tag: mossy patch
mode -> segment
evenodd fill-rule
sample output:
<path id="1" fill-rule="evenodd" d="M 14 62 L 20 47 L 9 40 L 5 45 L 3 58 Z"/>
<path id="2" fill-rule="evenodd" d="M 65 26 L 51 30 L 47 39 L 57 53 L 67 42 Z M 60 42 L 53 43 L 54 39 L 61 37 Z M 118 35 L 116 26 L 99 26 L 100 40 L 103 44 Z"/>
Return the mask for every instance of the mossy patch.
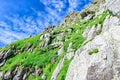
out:
<path id="1" fill-rule="evenodd" d="M 90 55 L 98 53 L 100 51 L 96 48 L 94 49 L 88 53 Z"/>

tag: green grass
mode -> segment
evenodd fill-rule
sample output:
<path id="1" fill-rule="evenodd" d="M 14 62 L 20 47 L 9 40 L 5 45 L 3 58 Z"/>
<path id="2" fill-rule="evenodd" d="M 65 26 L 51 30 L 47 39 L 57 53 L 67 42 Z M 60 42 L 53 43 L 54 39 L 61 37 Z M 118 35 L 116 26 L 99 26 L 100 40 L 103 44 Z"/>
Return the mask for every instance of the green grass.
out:
<path id="1" fill-rule="evenodd" d="M 25 48 L 25 47 L 29 47 L 30 46 L 34 47 L 38 46 L 41 41 L 40 38 L 41 35 L 39 33 L 38 35 L 27 38 L 22 40 L 18 40 L 11 44 L 1 49 L 3 50 L 7 50 L 11 48 L 13 46 L 17 47 L 16 48 L 16 49 L 21 50 Z"/>
<path id="2" fill-rule="evenodd" d="M 44 74 L 48 77 L 47 78 L 46 80 L 50 80 L 51 77 L 53 72 L 55 69 L 57 65 L 59 60 L 58 60 L 53 64 L 49 64 L 44 68 L 43 73 Z"/>
<path id="3" fill-rule="evenodd" d="M 57 78 L 57 80 L 65 80 L 66 75 L 68 70 L 69 65 L 73 58 L 72 58 L 69 60 L 66 59 L 64 62 L 64 65 L 61 70 Z"/>
<path id="4" fill-rule="evenodd" d="M 43 54 L 39 54 L 41 53 L 34 51 L 36 52 L 31 53 L 27 52 L 24 52 L 20 54 L 17 54 L 13 57 L 7 60 L 6 64 L 1 68 L 1 70 L 6 71 L 12 69 L 16 66 L 20 66 L 33 67 L 37 65 L 38 66 L 45 66 L 50 63 L 51 58 L 55 56 L 56 56 L 57 49 L 55 50 L 50 50 Z"/>
<path id="5" fill-rule="evenodd" d="M 96 48 L 94 49 L 88 53 L 90 55 L 98 53 L 100 51 Z"/>
<path id="6" fill-rule="evenodd" d="M 99 24 L 101 24 L 102 25 L 105 19 L 108 14 L 108 12 L 106 11 L 104 12 L 100 15 L 96 16 L 94 19 L 88 21 L 88 26 L 90 26 L 91 27 L 95 25 L 95 26 Z"/>
<path id="7" fill-rule="evenodd" d="M 26 80 L 43 80 L 43 79 L 37 76 L 29 75 L 28 79 Z"/>

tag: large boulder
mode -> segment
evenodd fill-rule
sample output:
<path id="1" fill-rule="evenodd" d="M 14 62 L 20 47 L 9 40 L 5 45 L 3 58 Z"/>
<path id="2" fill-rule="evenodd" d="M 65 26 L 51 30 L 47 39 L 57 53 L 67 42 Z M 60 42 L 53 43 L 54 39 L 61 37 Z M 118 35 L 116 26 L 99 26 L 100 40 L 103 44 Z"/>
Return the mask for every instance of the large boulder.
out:
<path id="1" fill-rule="evenodd" d="M 69 67 L 68 70 L 66 78 L 66 80 L 120 80 L 120 26 L 111 26 L 107 31 L 97 36 L 90 42 L 89 42 L 84 46 L 77 50 L 76 54 Z M 97 53 L 95 52 L 93 52 L 93 50 L 97 49 L 98 49 Z M 93 53 L 90 55 L 89 53 L 92 51 Z"/>

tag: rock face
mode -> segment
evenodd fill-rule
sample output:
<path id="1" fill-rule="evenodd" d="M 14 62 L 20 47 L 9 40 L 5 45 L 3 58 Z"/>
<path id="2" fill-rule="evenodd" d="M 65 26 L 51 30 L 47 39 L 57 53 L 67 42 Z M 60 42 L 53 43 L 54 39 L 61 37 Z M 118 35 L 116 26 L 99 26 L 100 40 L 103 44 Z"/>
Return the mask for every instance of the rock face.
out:
<path id="1" fill-rule="evenodd" d="M 77 50 L 74 58 L 69 66 L 68 72 L 67 73 L 66 80 L 120 80 L 120 48 L 120 27 L 119 23 L 120 21 L 118 17 L 114 16 L 112 16 L 108 15 L 105 20 L 102 27 L 102 33 L 99 35 L 95 36 L 88 36 L 88 35 L 95 34 L 95 30 L 93 26 L 93 29 L 91 29 L 91 34 L 90 33 L 90 31 L 87 29 L 84 31 L 83 36 L 93 38 L 93 40 L 89 42 L 85 45 Z M 120 0 L 105 0 L 105 6 L 110 10 L 111 14 L 118 14 L 116 15 L 120 16 Z M 90 55 L 89 53 L 93 50 L 96 50 L 94 49 L 98 49 L 98 52 L 96 53 L 92 52 L 94 53 Z M 96 1 L 98 0 L 94 0 Z M 99 26 L 98 28 L 100 28 Z M 87 33 L 88 31 L 88 34 Z"/>
<path id="2" fill-rule="evenodd" d="M 10 49 L 6 51 L 0 51 L 0 67 L 4 65 L 6 60 L 11 56 L 13 55 L 12 49 L 11 51 Z"/>
<path id="3" fill-rule="evenodd" d="M 66 80 L 120 80 L 119 70 L 120 66 L 120 50 L 119 52 L 120 44 L 120 26 L 111 26 L 108 30 L 100 35 L 95 37 L 95 39 L 90 42 L 83 47 L 78 50 L 77 51 L 75 56 L 69 67 L 68 72 L 66 78 Z M 89 55 L 89 52 L 94 49 L 96 48 L 100 51 L 99 52 L 95 54 Z"/>
<path id="4" fill-rule="evenodd" d="M 120 16 L 120 0 L 104 0 L 106 1 L 106 5 L 107 7 L 111 12 Z"/>

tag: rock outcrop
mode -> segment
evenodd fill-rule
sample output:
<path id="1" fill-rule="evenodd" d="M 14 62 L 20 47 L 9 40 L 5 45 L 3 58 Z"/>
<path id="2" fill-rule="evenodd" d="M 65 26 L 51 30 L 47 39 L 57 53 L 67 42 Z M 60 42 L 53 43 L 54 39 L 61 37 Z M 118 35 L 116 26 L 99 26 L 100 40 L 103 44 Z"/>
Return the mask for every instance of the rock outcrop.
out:
<path id="1" fill-rule="evenodd" d="M 92 30 L 91 29 L 91 34 L 93 34 L 93 35 L 89 35 L 90 33 L 90 32 L 88 28 L 84 31 L 83 36 L 84 36 L 90 39 L 93 38 L 93 40 L 92 40 L 87 43 L 82 47 L 77 50 L 75 56 L 70 65 L 67 73 L 66 80 L 120 80 L 119 70 L 120 68 L 120 53 L 119 49 L 120 45 L 120 23 L 119 25 L 120 20 L 119 17 L 113 16 L 108 15 L 105 20 L 102 26 L 102 31 L 100 35 L 96 35 L 95 37 L 95 30 L 96 30 L 94 26 Z M 111 14 L 118 15 L 118 16 L 120 15 L 119 12 L 120 12 L 118 6 L 119 8 L 119 4 L 120 0 L 106 0 L 105 6 L 110 10 Z M 97 53 L 92 50 L 95 50 L 96 48 L 98 51 Z M 94 52 L 91 55 L 89 54 L 92 51 Z"/>
<path id="2" fill-rule="evenodd" d="M 120 15 L 120 7 L 119 3 L 120 5 L 120 0 L 105 0 L 106 2 L 106 7 L 113 13 L 118 15 L 119 17 Z"/>
<path id="3" fill-rule="evenodd" d="M 120 54 L 119 50 L 120 44 L 120 26 L 111 26 L 110 29 L 109 29 L 105 32 L 100 35 L 95 37 L 92 41 L 88 43 L 83 47 L 78 50 L 77 51 L 75 56 L 69 67 L 67 75 L 66 80 L 118 80 L 120 79 L 119 70 L 120 66 L 118 65 L 120 65 L 120 61 L 118 60 L 120 60 L 119 56 Z M 89 52 L 94 49 L 96 48 L 100 51 L 99 52 L 95 54 L 89 55 Z"/>
<path id="4" fill-rule="evenodd" d="M 35 36 L 31 36 L 23 40 L 20 40 L 13 43 L 5 47 L 0 49 L 0 80 L 120 80 L 120 11 L 119 6 L 120 0 L 95 0 L 80 12 L 73 12 L 66 16 L 65 18 L 59 25 L 55 26 L 49 26 L 41 33 Z"/>

